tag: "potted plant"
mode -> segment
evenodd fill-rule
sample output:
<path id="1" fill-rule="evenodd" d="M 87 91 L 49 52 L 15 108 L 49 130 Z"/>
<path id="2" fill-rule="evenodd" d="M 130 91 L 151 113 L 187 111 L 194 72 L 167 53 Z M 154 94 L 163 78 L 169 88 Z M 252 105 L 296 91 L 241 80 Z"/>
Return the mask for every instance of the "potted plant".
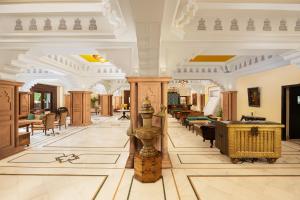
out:
<path id="1" fill-rule="evenodd" d="M 217 113 L 217 117 L 221 119 L 222 119 L 223 113 L 222 109 L 220 108 L 218 112 Z"/>
<path id="2" fill-rule="evenodd" d="M 96 107 L 96 102 L 98 101 L 96 97 L 92 97 L 91 100 L 91 107 L 94 108 Z"/>

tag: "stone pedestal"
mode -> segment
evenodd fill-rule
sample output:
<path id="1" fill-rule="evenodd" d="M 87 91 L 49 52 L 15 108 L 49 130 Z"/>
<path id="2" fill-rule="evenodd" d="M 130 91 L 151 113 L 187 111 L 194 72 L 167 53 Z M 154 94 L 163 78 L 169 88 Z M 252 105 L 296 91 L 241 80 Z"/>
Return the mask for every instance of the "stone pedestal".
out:
<path id="1" fill-rule="evenodd" d="M 70 91 L 70 96 L 71 104 L 70 108 L 71 124 L 73 126 L 86 126 L 91 124 L 91 92 L 87 91 Z"/>
<path id="2" fill-rule="evenodd" d="M 137 129 L 135 128 L 141 127 L 141 117 L 138 113 L 141 109 L 143 100 L 148 97 L 154 109 L 154 113 L 158 113 L 160 110 L 160 106 L 161 104 L 167 107 L 167 102 L 168 82 L 172 79 L 169 77 L 128 77 L 127 79 L 130 84 L 130 110 L 131 122 L 132 129 Z M 158 117 L 153 117 L 153 125 L 162 128 L 162 133 L 156 140 L 154 147 L 161 152 L 162 160 L 162 168 L 170 168 L 172 167 L 168 152 L 168 143 L 167 132 L 168 128 L 167 117 L 162 118 Z M 134 168 L 134 159 L 135 153 L 139 151 L 141 147 L 140 141 L 136 138 L 134 136 L 130 136 L 130 144 L 129 157 L 126 164 L 126 168 Z M 165 115 L 167 116 L 167 111 L 165 111 Z"/>
<path id="3" fill-rule="evenodd" d="M 134 177 L 138 180 L 145 183 L 155 182 L 161 178 L 162 174 L 162 169 L 161 171 L 162 165 L 161 155 L 160 153 L 155 156 L 151 157 L 144 157 L 142 156 L 138 153 L 136 153 L 134 157 L 134 166 L 135 172 Z"/>

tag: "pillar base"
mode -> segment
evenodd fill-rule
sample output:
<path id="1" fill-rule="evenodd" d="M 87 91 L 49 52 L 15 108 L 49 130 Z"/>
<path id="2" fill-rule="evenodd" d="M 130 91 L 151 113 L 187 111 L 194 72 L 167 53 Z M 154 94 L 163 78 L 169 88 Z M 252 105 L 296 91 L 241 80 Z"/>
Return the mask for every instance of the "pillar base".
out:
<path id="1" fill-rule="evenodd" d="M 151 183 L 155 182 L 161 178 L 162 176 L 162 165 L 161 154 L 159 153 L 158 155 L 149 157 L 144 157 L 137 153 L 134 158 L 134 177 L 141 182 L 146 183 Z"/>
<path id="2" fill-rule="evenodd" d="M 168 169 L 172 168 L 172 164 L 170 160 L 162 160 L 162 168 L 164 169 Z"/>
<path id="3" fill-rule="evenodd" d="M 130 169 L 134 168 L 134 154 L 130 154 L 128 157 L 127 161 L 126 162 L 125 168 Z"/>
<path id="4" fill-rule="evenodd" d="M 169 153 L 165 152 L 162 156 L 162 167 L 163 169 L 167 169 L 172 168 L 172 164 L 169 156 Z"/>

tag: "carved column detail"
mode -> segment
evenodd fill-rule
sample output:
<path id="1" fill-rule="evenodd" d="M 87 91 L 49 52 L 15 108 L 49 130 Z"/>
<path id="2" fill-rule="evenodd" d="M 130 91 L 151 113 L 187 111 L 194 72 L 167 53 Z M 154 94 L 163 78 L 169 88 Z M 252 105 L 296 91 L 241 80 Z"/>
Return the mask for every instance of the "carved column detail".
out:
<path id="1" fill-rule="evenodd" d="M 138 114 L 142 106 L 143 99 L 148 97 L 154 109 L 154 113 L 159 113 L 161 109 L 161 105 L 167 106 L 167 97 L 168 83 L 171 78 L 169 77 L 127 77 L 128 81 L 130 84 L 130 104 L 131 122 L 131 126 L 132 130 L 128 130 L 131 131 L 141 126 L 142 125 L 141 118 Z M 154 126 L 158 127 L 163 128 L 162 134 L 156 140 L 154 145 L 157 150 L 161 151 L 162 157 L 162 168 L 171 168 L 171 162 L 168 154 L 167 125 L 167 114 L 164 118 L 154 116 L 152 122 Z M 134 164 L 133 161 L 134 155 L 139 149 L 141 147 L 140 142 L 136 137 L 130 136 L 130 154 L 126 166 L 128 168 L 132 168 Z"/>

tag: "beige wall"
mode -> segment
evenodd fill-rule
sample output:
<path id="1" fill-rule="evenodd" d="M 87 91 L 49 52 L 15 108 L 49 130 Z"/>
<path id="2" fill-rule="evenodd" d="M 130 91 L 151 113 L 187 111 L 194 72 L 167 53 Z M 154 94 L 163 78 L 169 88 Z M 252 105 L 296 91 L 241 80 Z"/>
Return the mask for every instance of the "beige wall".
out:
<path id="1" fill-rule="evenodd" d="M 57 86 L 57 108 L 65 106 L 64 105 L 64 88 L 61 86 Z"/>
<path id="2" fill-rule="evenodd" d="M 238 93 L 237 100 L 237 109 L 238 119 L 240 119 L 241 115 L 250 115 L 252 111 L 255 116 L 259 116 L 266 117 L 268 121 L 281 122 L 281 87 L 285 85 L 291 85 L 300 83 L 300 67 L 291 65 L 264 72 L 259 73 L 252 75 L 242 77 L 238 79 L 237 84 L 237 89 Z M 260 87 L 261 93 L 261 107 L 257 108 L 248 106 L 248 98 L 247 89 L 252 87 Z"/>

